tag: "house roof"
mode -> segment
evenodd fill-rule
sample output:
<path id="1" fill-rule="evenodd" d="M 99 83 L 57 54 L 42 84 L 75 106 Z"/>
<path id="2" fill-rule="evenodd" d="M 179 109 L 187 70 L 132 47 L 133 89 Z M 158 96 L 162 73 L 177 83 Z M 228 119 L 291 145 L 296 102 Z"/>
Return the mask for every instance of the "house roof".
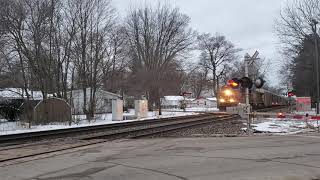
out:
<path id="1" fill-rule="evenodd" d="M 7 88 L 3 89 L 0 89 L 0 98 L 9 99 L 22 99 L 27 98 L 27 97 L 24 90 L 21 89 L 23 88 Z M 28 90 L 28 92 L 30 96 L 32 99 L 36 99 L 38 100 L 43 99 L 43 97 L 41 91 L 34 91 Z"/>
<path id="2" fill-rule="evenodd" d="M 184 100 L 184 97 L 182 96 L 164 96 L 164 99 L 168 101 L 179 101 Z"/>
<path id="3" fill-rule="evenodd" d="M 121 98 L 122 96 L 121 95 L 106 91 L 101 89 L 97 89 L 97 92 L 101 92 L 102 93 L 107 94 Z M 82 89 L 76 89 L 72 91 L 74 92 L 72 93 L 77 92 L 81 92 L 84 90 Z M 89 92 L 91 88 L 86 88 L 87 92 Z M 68 93 L 70 93 L 69 91 Z"/>
<path id="4" fill-rule="evenodd" d="M 217 101 L 217 98 L 215 97 L 209 97 L 205 99 L 212 101 Z"/>
<path id="5" fill-rule="evenodd" d="M 202 97 L 198 97 L 200 98 L 192 99 L 192 101 L 203 100 L 216 101 L 217 101 L 216 97 L 206 97 L 208 98 Z"/>

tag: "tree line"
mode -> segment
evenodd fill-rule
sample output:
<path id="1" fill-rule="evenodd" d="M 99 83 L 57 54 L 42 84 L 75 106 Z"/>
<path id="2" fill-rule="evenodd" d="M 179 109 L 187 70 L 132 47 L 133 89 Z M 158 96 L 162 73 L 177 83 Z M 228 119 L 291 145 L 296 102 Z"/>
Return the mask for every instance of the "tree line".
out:
<path id="1" fill-rule="evenodd" d="M 102 89 L 123 95 L 139 97 L 143 95 L 148 99 L 150 107 L 161 109 L 161 103 L 160 98 L 166 95 L 174 95 L 192 91 L 194 97 L 198 97 L 206 90 L 213 90 L 214 94 L 218 93 L 219 87 L 233 74 L 242 71 L 239 67 L 239 49 L 222 34 L 199 33 L 194 31 L 190 24 L 190 17 L 169 5 L 159 3 L 157 7 L 147 5 L 143 7 L 131 8 L 124 17 L 120 17 L 110 0 L 0 0 L 0 88 L 13 87 L 22 88 L 29 99 L 30 95 L 28 90 L 41 90 L 44 99 L 50 94 L 67 100 L 71 98 L 73 89 L 82 89 L 84 102 L 83 111 L 90 117 L 94 117 L 96 93 L 98 89 Z M 195 51 L 200 52 L 200 56 L 196 58 L 191 54 Z M 88 103 L 85 94 L 91 94 Z"/>
<path id="2" fill-rule="evenodd" d="M 288 1 L 286 5 L 281 10 L 280 15 L 276 22 L 276 31 L 281 43 L 281 52 L 283 55 L 283 64 L 279 73 L 282 75 L 282 82 L 285 90 L 291 90 L 291 85 L 297 96 L 311 96 L 314 103 L 316 99 L 316 68 L 315 38 L 318 42 L 318 48 L 320 47 L 319 40 L 319 25 L 315 26 L 320 20 L 320 0 L 294 0 L 292 1 Z"/>

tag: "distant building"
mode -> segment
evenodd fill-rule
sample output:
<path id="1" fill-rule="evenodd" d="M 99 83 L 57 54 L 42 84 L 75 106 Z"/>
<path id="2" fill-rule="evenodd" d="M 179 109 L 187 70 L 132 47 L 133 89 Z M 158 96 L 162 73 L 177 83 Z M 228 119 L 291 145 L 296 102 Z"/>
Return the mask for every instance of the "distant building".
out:
<path id="1" fill-rule="evenodd" d="M 6 88 L 4 89 L 0 89 L 0 119 L 3 118 L 12 121 L 16 120 L 19 115 L 21 108 L 21 107 L 26 100 L 27 96 L 24 89 L 20 88 Z M 43 99 L 43 97 L 41 91 L 34 91 L 28 90 L 29 98 L 30 102 L 33 103 L 37 103 Z"/>
<path id="2" fill-rule="evenodd" d="M 217 107 L 217 99 L 215 97 L 203 98 L 205 97 L 200 97 L 196 99 L 192 99 L 194 100 L 188 102 L 187 107 L 204 107 L 206 108 Z"/>
<path id="3" fill-rule="evenodd" d="M 23 99 L 26 99 L 27 97 L 26 93 L 25 92 L 22 88 L 3 88 L 5 89 L 0 89 L 0 101 L 3 100 Z M 42 100 L 43 98 L 41 91 L 34 91 L 28 90 L 28 94 L 30 95 L 30 99 L 35 100 Z"/>
<path id="4" fill-rule="evenodd" d="M 165 97 L 161 98 L 162 107 L 165 108 L 180 108 L 184 100 L 188 108 L 197 107 L 209 108 L 218 106 L 217 105 L 217 99 L 214 97 L 210 97 L 206 98 L 202 97 L 196 98 L 188 98 L 181 96 L 163 96 Z"/>
<path id="5" fill-rule="evenodd" d="M 112 112 L 112 100 L 115 99 L 120 99 L 121 97 L 120 95 L 116 94 L 106 91 L 98 89 L 96 92 L 96 102 L 95 113 L 108 113 Z M 84 102 L 84 96 L 82 88 L 77 90 L 73 90 L 71 95 L 69 91 L 68 95 L 69 99 L 71 97 L 70 103 L 73 108 L 73 114 L 84 114 L 83 110 Z M 90 88 L 86 88 L 86 100 L 87 104 L 86 105 L 87 109 L 89 108 L 90 100 Z"/>
<path id="6" fill-rule="evenodd" d="M 181 103 L 184 99 L 184 97 L 182 96 L 163 96 L 165 97 L 161 98 L 161 101 L 163 108 L 180 108 L 181 104 Z"/>

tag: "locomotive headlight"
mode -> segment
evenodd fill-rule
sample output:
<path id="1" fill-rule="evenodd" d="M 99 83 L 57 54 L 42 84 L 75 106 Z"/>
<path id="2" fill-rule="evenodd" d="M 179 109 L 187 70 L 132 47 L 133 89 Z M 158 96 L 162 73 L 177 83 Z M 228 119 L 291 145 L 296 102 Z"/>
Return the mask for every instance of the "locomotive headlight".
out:
<path id="1" fill-rule="evenodd" d="M 225 100 L 221 98 L 219 101 L 223 103 L 224 101 L 225 103 Z"/>
<path id="2" fill-rule="evenodd" d="M 226 89 L 225 91 L 224 89 L 224 94 L 227 96 L 231 96 L 233 94 L 231 90 L 230 89 Z"/>
<path id="3" fill-rule="evenodd" d="M 235 100 L 231 98 L 231 99 L 228 100 L 233 103 L 234 101 L 235 103 Z"/>

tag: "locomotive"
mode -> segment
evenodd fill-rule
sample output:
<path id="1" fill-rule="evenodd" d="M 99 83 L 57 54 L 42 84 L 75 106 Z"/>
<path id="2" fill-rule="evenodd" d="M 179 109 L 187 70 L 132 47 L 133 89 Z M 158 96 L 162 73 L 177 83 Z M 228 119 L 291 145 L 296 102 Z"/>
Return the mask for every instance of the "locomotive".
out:
<path id="1" fill-rule="evenodd" d="M 275 106 L 287 105 L 288 103 L 288 98 L 276 94 L 271 92 L 264 89 L 256 89 L 250 91 L 250 105 L 251 105 L 253 109 L 258 109 Z M 218 108 L 221 110 L 226 110 L 226 107 L 236 106 L 241 103 L 245 103 L 245 92 L 240 89 L 234 89 L 229 86 L 226 85 L 221 88 L 218 97 L 219 102 L 218 103 Z"/>

